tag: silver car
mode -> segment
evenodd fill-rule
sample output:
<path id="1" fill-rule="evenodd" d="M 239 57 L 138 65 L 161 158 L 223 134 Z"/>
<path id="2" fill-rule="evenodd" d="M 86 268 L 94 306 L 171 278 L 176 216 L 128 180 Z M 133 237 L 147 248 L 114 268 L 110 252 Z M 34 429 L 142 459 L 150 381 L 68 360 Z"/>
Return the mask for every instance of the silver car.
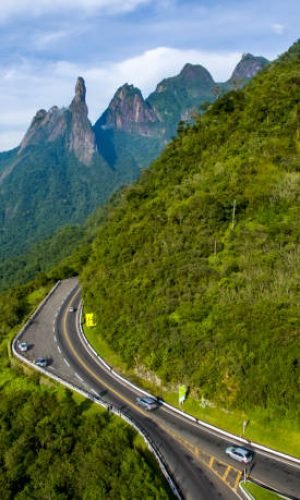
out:
<path id="1" fill-rule="evenodd" d="M 253 460 L 254 456 L 254 452 L 251 450 L 247 448 L 239 446 L 231 446 L 227 448 L 226 448 L 225 452 L 229 457 L 242 463 L 248 464 L 249 463 Z"/>
<path id="2" fill-rule="evenodd" d="M 136 400 L 137 404 L 147 411 L 151 411 L 156 409 L 159 405 L 159 403 L 156 398 L 148 396 L 143 396 L 141 397 L 137 397 Z"/>

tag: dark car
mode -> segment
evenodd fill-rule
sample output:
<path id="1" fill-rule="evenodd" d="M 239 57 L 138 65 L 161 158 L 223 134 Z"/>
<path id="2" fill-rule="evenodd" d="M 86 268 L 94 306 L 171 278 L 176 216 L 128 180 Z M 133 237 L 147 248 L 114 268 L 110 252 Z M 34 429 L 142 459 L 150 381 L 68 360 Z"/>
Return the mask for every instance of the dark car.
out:
<path id="1" fill-rule="evenodd" d="M 156 398 L 148 396 L 143 396 L 141 397 L 137 397 L 136 400 L 137 404 L 147 411 L 151 411 L 156 409 L 157 407 L 158 409 L 159 404 L 158 400 Z"/>
<path id="2" fill-rule="evenodd" d="M 40 367 L 47 367 L 49 364 L 49 359 L 45 357 L 39 357 L 34 360 L 35 365 L 36 365 Z"/>

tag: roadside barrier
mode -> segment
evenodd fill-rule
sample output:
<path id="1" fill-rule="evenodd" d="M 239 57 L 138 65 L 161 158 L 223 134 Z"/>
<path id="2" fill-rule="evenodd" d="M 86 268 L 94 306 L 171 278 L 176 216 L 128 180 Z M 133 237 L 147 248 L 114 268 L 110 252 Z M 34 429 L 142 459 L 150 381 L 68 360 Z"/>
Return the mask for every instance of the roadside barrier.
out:
<path id="1" fill-rule="evenodd" d="M 63 379 L 51 372 L 43 368 L 36 365 L 31 361 L 27 359 L 16 350 L 16 345 L 26 330 L 42 308 L 60 285 L 62 281 L 58 281 L 35 311 L 29 318 L 20 331 L 12 341 L 11 347 L 13 355 L 23 363 L 37 370 L 45 376 L 54 380 L 69 389 L 78 393 L 84 397 L 105 408 L 112 413 L 123 419 L 128 424 L 132 426 L 142 437 L 148 448 L 154 455 L 158 463 L 162 473 L 168 483 L 171 490 L 175 497 L 181 500 L 183 499 L 178 487 L 173 480 L 166 461 L 158 448 L 146 431 L 138 424 L 132 416 L 127 415 L 119 408 L 105 401 L 99 396 L 96 397 L 89 392 Z M 67 294 L 67 299 L 77 285 Z M 110 368 L 107 363 L 103 362 L 108 369 Z M 82 308 L 80 312 L 82 314 Z"/>
<path id="2" fill-rule="evenodd" d="M 231 439 L 240 443 L 245 444 L 263 453 L 270 455 L 274 458 L 285 460 L 300 466 L 300 459 L 292 456 L 264 446 L 231 433 L 218 428 L 186 413 L 159 399 L 160 404 L 165 407 L 200 426 L 205 428 L 213 434 L 227 439 Z M 143 394 L 151 397 L 152 395 L 126 379 L 113 370 L 111 366 L 107 364 L 89 343 L 84 333 L 82 326 L 82 317 L 83 305 L 81 302 L 78 318 L 78 330 L 80 333 L 82 339 L 90 352 L 97 358 L 100 363 L 125 385 L 129 386 Z"/>

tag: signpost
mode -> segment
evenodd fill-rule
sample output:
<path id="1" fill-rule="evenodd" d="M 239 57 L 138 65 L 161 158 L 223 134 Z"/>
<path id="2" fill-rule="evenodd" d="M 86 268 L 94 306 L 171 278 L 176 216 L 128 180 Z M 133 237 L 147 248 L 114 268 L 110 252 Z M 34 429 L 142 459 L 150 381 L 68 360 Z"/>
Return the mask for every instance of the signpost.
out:
<path id="1" fill-rule="evenodd" d="M 87 313 L 85 314 L 85 318 L 86 326 L 89 327 L 95 327 L 96 325 L 95 317 L 94 313 Z"/>
<path id="2" fill-rule="evenodd" d="M 184 402 L 186 398 L 186 394 L 187 390 L 186 386 L 182 384 L 183 385 L 179 385 L 179 405 L 182 405 Z"/>

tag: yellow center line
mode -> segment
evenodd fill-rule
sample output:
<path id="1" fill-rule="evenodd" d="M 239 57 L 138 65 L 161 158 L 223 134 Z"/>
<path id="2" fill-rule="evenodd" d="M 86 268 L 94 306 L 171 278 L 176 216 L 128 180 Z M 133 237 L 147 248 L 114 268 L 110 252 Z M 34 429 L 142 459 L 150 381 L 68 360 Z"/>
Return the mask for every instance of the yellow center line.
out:
<path id="1" fill-rule="evenodd" d="M 114 389 L 108 384 L 101 379 L 82 359 L 78 354 L 74 348 L 70 338 L 66 324 L 67 318 L 67 311 L 71 303 L 75 300 L 76 296 L 80 293 L 80 289 L 74 296 L 68 301 L 66 309 L 64 313 L 63 320 L 63 333 L 68 345 L 74 356 L 77 360 L 81 367 L 85 369 L 98 383 L 100 383 L 107 389 L 124 402 L 131 407 L 132 407 L 142 415 L 146 415 L 141 409 L 134 405 L 131 401 Z"/>
<path id="2" fill-rule="evenodd" d="M 226 470 L 225 471 L 225 472 L 222 478 L 225 482 L 227 478 L 230 471 L 231 471 L 232 467 L 229 465 L 228 465 Z"/>
<path id="3" fill-rule="evenodd" d="M 240 479 L 242 474 L 239 470 L 237 473 L 237 475 L 234 485 L 233 489 L 236 490 L 237 490 L 239 482 L 240 482 Z"/>

